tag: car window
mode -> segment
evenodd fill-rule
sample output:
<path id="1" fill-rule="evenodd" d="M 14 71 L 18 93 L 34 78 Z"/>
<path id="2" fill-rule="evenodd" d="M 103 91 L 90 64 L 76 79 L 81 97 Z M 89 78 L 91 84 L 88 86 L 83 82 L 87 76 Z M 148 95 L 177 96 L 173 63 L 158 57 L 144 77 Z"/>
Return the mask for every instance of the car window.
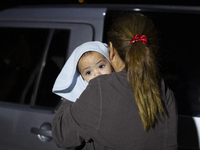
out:
<path id="1" fill-rule="evenodd" d="M 35 29 L 13 28 L 0 28 L 0 48 L 1 46 L 0 53 L 0 62 L 1 60 L 0 69 L 1 70 L 0 77 L 0 101 L 16 103 L 21 104 L 29 104 L 32 94 L 34 82 L 37 74 L 36 69 L 39 65 L 42 58 L 44 49 L 48 34 L 48 30 L 42 29 Z M 30 86 L 32 87 L 28 92 L 25 99 L 23 93 L 26 89 L 27 84 L 30 79 L 34 80 L 33 81 Z"/>
<path id="2" fill-rule="evenodd" d="M 199 65 L 200 67 L 199 51 L 200 47 L 198 43 L 198 36 L 200 32 L 199 27 L 200 23 L 195 19 L 200 17 L 198 14 L 176 13 L 163 13 L 162 17 L 154 19 L 158 29 L 160 33 L 160 56 L 159 60 L 162 72 L 166 82 L 173 91 L 178 102 L 178 109 L 179 115 L 199 116 L 200 110 L 200 70 Z"/>
<path id="3" fill-rule="evenodd" d="M 56 78 L 57 77 L 65 62 L 66 58 L 66 53 L 68 46 L 69 37 L 70 31 L 68 30 L 55 30 L 53 34 L 53 39 L 52 37 L 51 43 L 49 47 L 48 53 L 45 62 L 45 66 L 42 72 L 42 74 L 38 90 L 37 91 L 37 95 L 36 99 L 35 106 L 52 107 L 56 106 L 60 100 L 60 97 L 52 93 L 52 88 Z"/>
<path id="4" fill-rule="evenodd" d="M 93 40 L 93 28 L 90 24 L 62 23 L 37 23 L 35 24 L 31 23 L 27 23 L 25 28 L 23 22 L 10 24 L 2 23 L 0 29 L 0 48 L 0 63 L 1 61 L 0 67 L 1 71 L 0 76 L 0 103 L 5 103 L 10 105 L 17 104 L 21 104 L 19 105 L 31 108 L 46 109 L 51 111 L 57 109 L 61 101 L 61 97 L 52 93 L 53 85 L 59 73 L 68 57 L 69 57 L 75 48 L 84 42 Z M 14 27 L 17 25 L 18 27 Z"/>
<path id="5" fill-rule="evenodd" d="M 60 98 L 51 92 L 55 80 L 65 62 L 66 58 L 66 54 L 68 46 L 69 34 L 70 34 L 69 30 L 51 30 L 52 36 L 50 39 L 49 38 L 50 29 L 43 29 L 21 28 L 0 28 L 0 37 L 1 35 L 0 44 L 1 45 L 0 58 L 1 63 L 0 66 L 1 71 L 0 78 L 0 101 L 19 104 L 34 106 L 51 107 L 55 107 L 60 100 Z M 49 47 L 47 41 L 49 39 L 50 42 Z M 39 81 L 39 86 L 36 85 Z M 46 51 L 48 53 L 45 55 Z M 33 95 L 36 94 L 37 96 Z M 41 76 L 38 75 L 41 74 Z"/>
<path id="6" fill-rule="evenodd" d="M 159 64 L 160 70 L 167 84 L 173 91 L 177 100 L 178 104 L 178 111 L 179 115 L 199 116 L 200 112 L 200 64 L 199 53 L 200 47 L 198 39 L 199 39 L 200 27 L 200 22 L 195 19 L 200 18 L 199 14 L 183 12 L 155 12 L 141 11 L 141 13 L 152 19 L 159 33 L 159 41 L 160 47 L 158 55 Z M 118 11 L 111 10 L 107 12 L 105 23 L 104 34 L 104 42 L 106 42 L 106 33 L 112 21 L 112 17 L 121 12 Z"/>

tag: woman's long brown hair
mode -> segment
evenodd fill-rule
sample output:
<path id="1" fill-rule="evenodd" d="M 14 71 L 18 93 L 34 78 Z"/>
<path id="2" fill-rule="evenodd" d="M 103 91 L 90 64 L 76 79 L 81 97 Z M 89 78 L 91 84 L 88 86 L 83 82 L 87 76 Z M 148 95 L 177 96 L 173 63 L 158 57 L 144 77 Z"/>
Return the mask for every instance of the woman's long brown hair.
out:
<path id="1" fill-rule="evenodd" d="M 155 56 L 158 48 L 157 37 L 157 32 L 152 21 L 148 19 L 143 15 L 139 14 L 128 13 L 121 16 L 114 20 L 113 24 L 108 32 L 108 41 L 112 42 L 113 46 L 117 51 L 122 60 L 125 62 L 125 67 L 127 74 L 128 80 L 134 92 L 137 105 L 138 105 L 140 117 L 145 130 L 147 130 L 155 125 L 156 120 L 158 117 L 158 115 L 164 113 L 164 108 L 161 99 L 159 81 L 157 70 L 157 66 Z M 139 41 L 135 42 L 132 46 L 131 41 L 136 34 L 141 35 L 146 35 L 148 42 L 149 43 L 145 44 Z"/>

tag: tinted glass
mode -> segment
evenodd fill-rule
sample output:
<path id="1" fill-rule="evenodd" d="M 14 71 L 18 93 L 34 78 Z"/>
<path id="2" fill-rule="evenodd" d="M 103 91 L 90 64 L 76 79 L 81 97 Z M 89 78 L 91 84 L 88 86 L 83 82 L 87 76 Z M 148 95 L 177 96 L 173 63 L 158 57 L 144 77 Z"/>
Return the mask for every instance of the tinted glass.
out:
<path id="1" fill-rule="evenodd" d="M 198 39 L 199 39 L 200 27 L 200 22 L 196 19 L 200 17 L 199 14 L 180 13 L 164 12 L 139 12 L 152 19 L 159 33 L 160 44 L 159 55 L 159 63 L 160 69 L 165 80 L 168 85 L 173 91 L 178 102 L 179 111 L 179 115 L 188 115 L 199 116 L 200 112 L 200 58 L 199 60 L 200 52 L 200 47 Z M 116 11 L 108 11 L 106 18 L 104 32 L 104 42 L 106 42 L 106 33 L 112 21 L 111 17 L 120 12 Z"/>
<path id="2" fill-rule="evenodd" d="M 199 116 L 200 112 L 200 58 L 199 60 L 200 53 L 199 51 L 200 47 L 198 43 L 198 36 L 200 32 L 199 26 L 200 22 L 195 20 L 200 17 L 200 15 L 196 14 L 174 13 L 163 13 L 161 17 L 155 18 L 157 17 L 152 17 L 160 34 L 160 59 L 161 70 L 164 76 L 165 80 L 169 86 L 173 91 L 178 102 L 178 107 L 179 115 L 186 115 Z"/>
<path id="3" fill-rule="evenodd" d="M 64 64 L 66 59 L 66 53 L 68 48 L 68 44 L 70 32 L 69 30 L 51 30 L 52 34 L 52 37 L 49 36 L 50 30 L 48 29 L 33 29 L 29 28 L 25 29 L 15 28 L 0 28 L 0 36 L 2 37 L 0 40 L 1 49 L 0 54 L 0 67 L 1 71 L 0 76 L 0 101 L 13 103 L 20 104 L 24 104 L 29 105 L 33 107 L 41 107 L 54 108 L 60 101 L 60 97 L 52 93 L 52 88 L 56 78 Z M 49 39 L 49 43 L 47 42 Z"/>
<path id="4" fill-rule="evenodd" d="M 36 78 L 37 74 L 37 69 L 42 58 L 43 53 L 48 33 L 48 30 L 40 29 L 36 29 L 4 28 L 0 28 L 0 71 L 1 69 L 0 78 L 0 101 L 17 103 L 24 104 L 29 104 L 32 94 L 34 82 Z M 31 87 L 28 90 L 27 87 Z"/>
<path id="5" fill-rule="evenodd" d="M 43 67 L 42 76 L 40 82 L 40 83 L 37 94 L 35 106 L 55 107 L 57 105 L 61 98 L 52 92 L 53 85 L 55 81 L 55 80 L 63 66 L 65 62 L 66 58 L 66 53 L 68 48 L 68 44 L 70 31 L 68 30 L 55 30 L 53 34 L 53 37 L 50 44 L 44 68 Z"/>

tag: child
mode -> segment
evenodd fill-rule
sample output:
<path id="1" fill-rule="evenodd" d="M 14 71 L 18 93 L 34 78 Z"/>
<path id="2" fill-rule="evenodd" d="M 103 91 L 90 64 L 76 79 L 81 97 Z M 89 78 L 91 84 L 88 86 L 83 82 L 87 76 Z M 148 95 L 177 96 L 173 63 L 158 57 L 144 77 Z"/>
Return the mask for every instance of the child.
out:
<path id="1" fill-rule="evenodd" d="M 87 42 L 81 45 L 76 48 L 68 59 L 57 78 L 54 84 L 53 88 L 53 92 L 58 95 L 64 98 L 73 102 L 75 102 L 78 97 L 79 99 L 79 97 L 84 90 L 88 84 L 90 80 L 99 75 L 104 74 L 108 74 L 112 73 L 112 68 L 110 63 L 108 50 L 106 44 L 97 41 L 93 41 L 91 42 Z"/>

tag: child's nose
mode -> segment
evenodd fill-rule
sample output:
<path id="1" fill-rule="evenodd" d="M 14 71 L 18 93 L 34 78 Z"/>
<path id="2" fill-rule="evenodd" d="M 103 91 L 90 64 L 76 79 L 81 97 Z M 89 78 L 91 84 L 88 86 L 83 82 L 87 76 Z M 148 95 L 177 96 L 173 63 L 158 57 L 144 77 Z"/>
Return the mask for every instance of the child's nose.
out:
<path id="1" fill-rule="evenodd" d="M 101 76 L 101 72 L 99 71 L 95 71 L 95 77 L 99 76 L 100 74 Z"/>

